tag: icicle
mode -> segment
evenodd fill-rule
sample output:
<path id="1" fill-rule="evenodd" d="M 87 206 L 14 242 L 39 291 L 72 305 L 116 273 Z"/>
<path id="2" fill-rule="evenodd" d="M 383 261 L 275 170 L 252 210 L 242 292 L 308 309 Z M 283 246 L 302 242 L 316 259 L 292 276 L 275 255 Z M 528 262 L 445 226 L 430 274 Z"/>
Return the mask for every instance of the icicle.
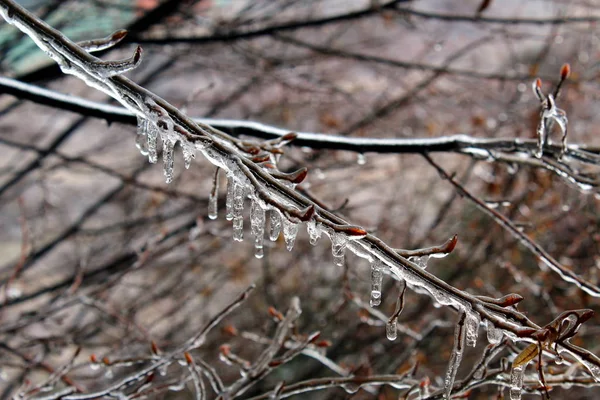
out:
<path id="1" fill-rule="evenodd" d="M 375 258 L 371 263 L 371 285 L 370 306 L 373 307 L 380 305 L 381 301 L 382 291 L 381 293 L 382 287 L 383 274 L 381 268 L 382 267 L 380 259 Z"/>
<path id="2" fill-rule="evenodd" d="M 493 323 L 488 320 L 486 322 L 487 333 L 487 337 L 490 344 L 495 344 L 493 345 L 500 343 L 503 337 L 503 333 L 501 329 L 496 328 L 493 324 Z"/>
<path id="3" fill-rule="evenodd" d="M 243 241 L 243 212 L 245 193 L 244 187 L 242 184 L 235 182 L 233 188 L 233 239 L 236 241 Z"/>
<path id="4" fill-rule="evenodd" d="M 392 318 L 392 319 L 387 321 L 386 326 L 386 336 L 388 340 L 392 341 L 396 340 L 397 336 L 397 317 Z"/>
<path id="5" fill-rule="evenodd" d="M 461 362 L 465 345 L 465 335 L 464 328 L 468 315 L 463 312 L 460 317 L 455 329 L 455 335 L 453 349 L 450 356 L 449 364 L 444 383 L 445 399 L 450 399 L 452 390 L 454 385 L 455 378 Z"/>
<path id="6" fill-rule="evenodd" d="M 152 121 L 148 121 L 148 130 L 146 131 L 147 143 L 148 158 L 150 163 L 156 163 L 158 159 L 157 151 L 157 147 L 158 129 Z"/>
<path id="7" fill-rule="evenodd" d="M 209 194 L 208 203 L 208 217 L 213 220 L 217 219 L 218 213 L 218 198 L 219 180 L 218 178 L 219 168 L 217 168 L 213 181 L 213 188 Z"/>
<path id="8" fill-rule="evenodd" d="M 299 228 L 299 224 L 291 221 L 286 218 L 283 218 L 283 234 L 286 245 L 288 251 L 292 251 L 295 241 Z M 270 221 L 273 222 L 273 220 Z"/>
<path id="9" fill-rule="evenodd" d="M 346 244 L 347 246 L 348 238 L 346 234 L 338 232 L 333 232 L 330 237 L 332 242 L 332 252 L 335 265 L 344 267 Z"/>
<path id="10" fill-rule="evenodd" d="M 278 237 L 279 237 L 282 225 L 281 216 L 281 215 L 278 210 L 273 209 L 270 213 L 270 229 L 269 236 L 271 241 L 277 241 Z"/>
<path id="11" fill-rule="evenodd" d="M 307 231 L 309 235 L 309 240 L 311 245 L 316 245 L 318 240 L 321 236 L 321 229 L 317 226 L 317 222 L 315 220 L 311 220 L 307 222 Z"/>
<path id="12" fill-rule="evenodd" d="M 195 149 L 194 145 L 190 145 L 186 142 L 182 142 L 182 148 L 184 160 L 184 165 L 186 169 L 189 169 L 192 160 L 195 159 L 195 153 L 196 149 Z"/>
<path id="13" fill-rule="evenodd" d="M 474 347 L 476 346 L 478 335 L 479 326 L 481 321 L 478 313 L 474 312 L 467 312 L 466 315 L 465 325 L 466 331 L 466 342 L 467 346 Z"/>
<path id="14" fill-rule="evenodd" d="M 143 156 L 148 156 L 149 152 L 148 151 L 148 147 L 147 140 L 146 136 L 149 128 L 150 122 L 146 119 L 139 116 L 137 118 L 137 129 L 136 146 L 140 151 Z"/>
<path id="15" fill-rule="evenodd" d="M 147 147 L 147 139 L 146 137 L 141 135 L 137 135 L 136 140 L 136 146 L 140 152 L 143 156 L 148 156 L 149 153 Z"/>
<path id="16" fill-rule="evenodd" d="M 253 199 L 251 207 L 251 231 L 255 238 L 255 254 L 256 258 L 262 258 L 264 254 L 263 246 L 264 240 L 264 228 L 266 220 L 265 210 L 261 206 L 258 201 L 254 200 Z"/>
<path id="17" fill-rule="evenodd" d="M 233 210 L 234 194 L 234 190 L 235 182 L 233 178 L 228 176 L 227 183 L 226 207 L 226 220 L 230 220 L 229 221 L 233 219 Z"/>
<path id="18" fill-rule="evenodd" d="M 523 385 L 524 377 L 525 366 L 521 364 L 521 366 L 511 369 L 510 384 L 510 400 L 521 400 L 521 394 Z"/>
<path id="19" fill-rule="evenodd" d="M 166 180 L 166 184 L 172 182 L 173 178 L 174 154 L 174 147 L 177 141 L 163 136 L 163 165 L 164 173 Z"/>

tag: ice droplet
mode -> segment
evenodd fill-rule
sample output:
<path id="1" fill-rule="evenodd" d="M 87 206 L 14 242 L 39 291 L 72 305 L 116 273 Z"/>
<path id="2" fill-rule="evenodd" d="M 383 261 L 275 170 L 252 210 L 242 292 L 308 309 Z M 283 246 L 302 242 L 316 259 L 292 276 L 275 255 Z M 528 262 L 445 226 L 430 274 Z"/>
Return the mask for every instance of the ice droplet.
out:
<path id="1" fill-rule="evenodd" d="M 317 226 L 317 222 L 315 220 L 311 220 L 307 222 L 307 232 L 309 235 L 309 240 L 311 245 L 316 245 L 321 236 L 321 229 Z"/>
<path id="2" fill-rule="evenodd" d="M 255 239 L 255 254 L 256 258 L 262 258 L 264 254 L 263 246 L 264 240 L 264 228 L 266 220 L 265 210 L 261 206 L 258 201 L 254 200 L 251 206 L 251 231 Z"/>
<path id="3" fill-rule="evenodd" d="M 226 206 L 226 220 L 230 220 L 229 221 L 233 219 L 233 212 L 234 192 L 234 188 L 235 182 L 233 178 L 228 176 L 227 183 Z"/>
<path id="4" fill-rule="evenodd" d="M 478 335 L 479 326 L 481 321 L 478 313 L 474 312 L 467 312 L 465 321 L 466 337 L 466 342 L 467 346 L 474 347 L 476 346 Z"/>
<path id="5" fill-rule="evenodd" d="M 343 233 L 337 232 L 333 232 L 330 237 L 331 237 L 332 247 L 332 252 L 334 263 L 335 265 L 343 267 L 345 262 L 345 252 L 348 240 L 348 236 Z"/>
<path id="6" fill-rule="evenodd" d="M 503 333 L 501 329 L 496 328 L 493 324 L 493 323 L 488 320 L 486 322 L 487 333 L 487 337 L 490 344 L 495 344 L 493 345 L 500 343 L 503 337 Z"/>
<path id="7" fill-rule="evenodd" d="M 511 369 L 510 384 L 510 400 L 521 400 L 521 394 L 523 385 L 524 377 L 525 366 L 524 365 Z"/>
<path id="8" fill-rule="evenodd" d="M 409 258 L 409 262 L 410 261 L 416 264 L 421 268 L 424 269 L 426 269 L 429 258 L 430 260 L 430 255 L 426 255 L 422 256 L 414 256 Z"/>
<path id="9" fill-rule="evenodd" d="M 282 219 L 281 215 L 278 210 L 273 209 L 270 213 L 270 231 L 269 235 L 271 241 L 277 241 L 278 238 L 280 234 L 282 223 L 281 219 Z"/>
<path id="10" fill-rule="evenodd" d="M 380 259 L 375 258 L 371 263 L 371 285 L 370 306 L 373 307 L 380 305 L 381 301 L 382 291 L 381 293 L 382 287 L 383 274 L 381 268 L 382 267 Z"/>
<path id="11" fill-rule="evenodd" d="M 288 251 L 292 251 L 295 241 L 299 228 L 299 224 L 291 221 L 286 218 L 283 218 L 283 231 L 284 239 L 286 243 L 286 247 Z"/>
<path id="12" fill-rule="evenodd" d="M 359 153 L 357 157 L 357 164 L 360 165 L 365 165 L 367 160 L 365 154 L 361 153 Z"/>
<path id="13" fill-rule="evenodd" d="M 464 327 L 468 313 L 466 316 L 463 314 L 456 326 L 454 340 L 453 349 L 451 353 L 448 368 L 444 382 L 445 399 L 450 399 L 456 375 L 462 359 L 465 343 L 465 336 Z"/>
<path id="14" fill-rule="evenodd" d="M 167 184 L 172 182 L 173 178 L 174 154 L 174 147 L 177 141 L 167 137 L 163 137 L 163 165 L 164 173 L 166 180 Z"/>
<path id="15" fill-rule="evenodd" d="M 233 187 L 233 194 L 234 198 L 233 201 L 233 240 L 238 241 L 243 241 L 243 212 L 245 193 L 244 186 L 236 181 Z"/>
<path id="16" fill-rule="evenodd" d="M 347 392 L 345 393 L 352 394 L 357 393 L 360 388 L 360 385 L 356 383 L 352 382 L 344 384 L 341 385 L 341 387 Z"/>
<path id="17" fill-rule="evenodd" d="M 386 336 L 388 340 L 392 341 L 396 340 L 397 336 L 397 318 L 393 318 L 393 319 L 387 321 L 386 326 Z"/>

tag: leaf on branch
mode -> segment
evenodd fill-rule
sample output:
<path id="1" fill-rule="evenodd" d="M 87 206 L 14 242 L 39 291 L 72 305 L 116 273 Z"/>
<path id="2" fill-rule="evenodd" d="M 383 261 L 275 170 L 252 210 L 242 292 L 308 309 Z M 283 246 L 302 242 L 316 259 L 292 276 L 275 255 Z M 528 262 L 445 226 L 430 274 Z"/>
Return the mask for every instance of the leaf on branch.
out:
<path id="1" fill-rule="evenodd" d="M 518 368 L 522 366 L 526 365 L 538 355 L 539 351 L 539 347 L 537 343 L 532 343 L 523 350 L 519 354 L 515 359 L 512 366 L 514 368 Z"/>

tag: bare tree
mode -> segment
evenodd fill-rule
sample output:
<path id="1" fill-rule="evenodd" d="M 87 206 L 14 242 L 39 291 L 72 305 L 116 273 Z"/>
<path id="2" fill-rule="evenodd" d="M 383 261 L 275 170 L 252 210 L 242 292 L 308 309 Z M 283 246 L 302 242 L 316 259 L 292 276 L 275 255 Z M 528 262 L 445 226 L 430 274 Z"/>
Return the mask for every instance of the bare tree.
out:
<path id="1" fill-rule="evenodd" d="M 0 0 L 1 17 L 30 38 L 9 31 L 0 86 L 3 94 L 0 128 L 3 157 L 0 197 L 3 227 L 0 305 L 0 377 L 3 398 L 70 399 L 121 398 L 388 398 L 484 398 L 521 395 L 594 397 L 600 377 L 600 362 L 595 345 L 599 261 L 598 202 L 600 151 L 595 144 L 598 34 L 592 29 L 600 17 L 594 3 L 553 1 L 536 7 L 513 2 L 358 1 L 340 2 L 255 1 L 220 4 L 204 1 L 125 2 L 93 1 L 42 2 L 34 14 L 12 0 Z M 87 22 L 91 12 L 96 19 L 128 16 L 123 27 L 104 37 L 76 42 L 64 36 L 74 15 Z M 52 65 L 17 50 L 29 38 L 54 61 Z M 163 178 L 154 165 L 161 158 Z M 58 18 L 54 28 L 42 21 Z M 485 330 L 488 344 L 477 336 Z"/>

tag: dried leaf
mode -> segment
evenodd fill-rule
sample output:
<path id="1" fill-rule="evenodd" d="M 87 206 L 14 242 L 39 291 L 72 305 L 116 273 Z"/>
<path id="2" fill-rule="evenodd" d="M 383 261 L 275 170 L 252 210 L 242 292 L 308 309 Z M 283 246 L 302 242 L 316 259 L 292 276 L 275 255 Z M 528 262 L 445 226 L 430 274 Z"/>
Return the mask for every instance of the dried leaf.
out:
<path id="1" fill-rule="evenodd" d="M 518 368 L 524 365 L 526 365 L 538 355 L 539 351 L 538 345 L 536 343 L 532 343 L 525 348 L 515 359 L 513 362 L 513 368 Z"/>

